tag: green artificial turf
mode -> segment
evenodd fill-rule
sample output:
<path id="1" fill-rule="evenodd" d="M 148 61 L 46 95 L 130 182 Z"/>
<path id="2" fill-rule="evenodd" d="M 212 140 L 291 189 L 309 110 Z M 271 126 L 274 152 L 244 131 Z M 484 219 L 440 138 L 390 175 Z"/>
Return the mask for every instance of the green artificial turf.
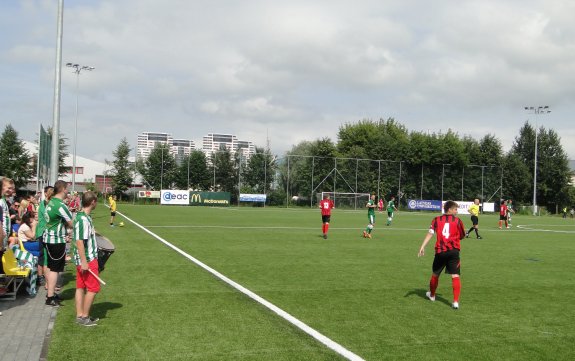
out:
<path id="1" fill-rule="evenodd" d="M 498 230 L 496 216 L 480 216 L 481 241 L 472 237 L 463 241 L 460 310 L 451 309 L 452 294 L 450 277 L 441 275 L 436 303 L 425 298 L 433 257 L 433 244 L 428 244 L 426 257 L 418 258 L 417 251 L 434 214 L 398 212 L 391 227 L 385 227 L 385 215 L 378 213 L 372 240 L 360 237 L 367 220 L 366 211 L 334 210 L 328 240 L 321 238 L 321 217 L 318 210 L 266 208 L 221 208 L 138 206 L 121 204 L 119 210 L 154 233 L 289 313 L 366 360 L 572 360 L 575 354 L 575 314 L 572 306 L 575 293 L 575 221 L 552 217 L 515 216 L 513 229 Z M 66 305 L 59 310 L 50 346 L 49 360 L 71 359 L 118 360 L 337 360 L 339 356 L 278 316 L 227 285 L 124 219 L 125 227 L 108 227 L 108 211 L 101 205 L 94 216 L 98 232 L 111 239 L 117 248 L 101 277 L 109 283 L 97 297 L 92 314 L 102 319 L 96 328 L 84 328 L 74 324 L 74 282 L 69 274 L 64 296 Z M 462 215 L 465 226 L 470 227 L 468 216 Z"/>

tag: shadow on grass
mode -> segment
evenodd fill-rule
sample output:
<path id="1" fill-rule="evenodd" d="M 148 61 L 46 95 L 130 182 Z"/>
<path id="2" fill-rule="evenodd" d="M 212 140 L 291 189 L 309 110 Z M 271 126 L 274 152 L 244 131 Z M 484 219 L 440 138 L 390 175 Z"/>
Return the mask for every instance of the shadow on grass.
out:
<path id="1" fill-rule="evenodd" d="M 106 318 L 107 312 L 110 310 L 117 309 L 123 307 L 123 304 L 119 303 L 111 302 L 104 302 L 98 303 L 97 300 L 96 301 L 92 307 L 92 313 L 97 317 L 101 319 Z"/>
<path id="2" fill-rule="evenodd" d="M 408 292 L 403 296 L 405 297 L 409 297 L 414 295 L 419 297 L 427 301 L 429 301 L 426 295 L 427 289 L 415 289 Z M 440 294 L 436 292 L 436 302 L 440 302 L 445 304 L 449 306 L 451 306 L 451 302 Z"/>

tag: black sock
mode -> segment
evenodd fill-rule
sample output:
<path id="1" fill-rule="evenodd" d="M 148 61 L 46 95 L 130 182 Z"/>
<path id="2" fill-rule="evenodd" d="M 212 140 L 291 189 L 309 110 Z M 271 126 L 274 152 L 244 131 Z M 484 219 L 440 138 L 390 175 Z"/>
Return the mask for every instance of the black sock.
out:
<path id="1" fill-rule="evenodd" d="M 467 234 L 471 234 L 470 233 L 474 228 L 475 227 L 471 227 L 467 232 Z"/>
<path id="2" fill-rule="evenodd" d="M 475 232 L 477 236 L 478 238 L 479 236 L 479 234 L 477 228 L 475 228 Z"/>

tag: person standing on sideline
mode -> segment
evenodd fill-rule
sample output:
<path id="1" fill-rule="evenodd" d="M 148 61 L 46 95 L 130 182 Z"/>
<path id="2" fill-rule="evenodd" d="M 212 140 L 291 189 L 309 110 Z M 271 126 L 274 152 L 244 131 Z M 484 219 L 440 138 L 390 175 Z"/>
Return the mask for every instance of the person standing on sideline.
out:
<path id="1" fill-rule="evenodd" d="M 36 229 L 36 238 L 39 242 L 40 248 L 40 253 L 38 257 L 38 278 L 40 285 L 45 285 L 45 274 L 47 271 L 47 258 L 44 240 L 44 235 L 47 221 L 45 215 L 45 209 L 48 203 L 53 195 L 54 188 L 51 186 L 46 186 L 44 189 L 44 199 L 39 201 L 37 216 L 38 217 Z"/>
<path id="2" fill-rule="evenodd" d="M 383 211 L 384 205 L 383 197 L 379 199 L 378 204 L 378 211 L 381 213 Z"/>
<path id="3" fill-rule="evenodd" d="M 511 228 L 512 226 L 512 214 L 515 212 L 513 208 L 513 203 L 512 199 L 509 199 L 507 202 L 507 214 L 508 228 Z"/>
<path id="4" fill-rule="evenodd" d="M 475 230 L 475 232 L 477 239 L 482 239 L 478 232 L 478 220 L 480 208 L 479 207 L 479 199 L 475 198 L 474 202 L 468 209 L 468 211 L 471 215 L 472 226 L 466 233 L 466 238 L 468 238 L 472 230 Z"/>
<path id="5" fill-rule="evenodd" d="M 368 224 L 366 228 L 363 232 L 363 237 L 366 238 L 372 238 L 371 233 L 373 230 L 375 222 L 375 211 L 376 205 L 375 198 L 375 194 L 372 194 L 369 201 L 367 202 L 366 206 L 368 209 Z"/>
<path id="6" fill-rule="evenodd" d="M 562 211 L 562 218 L 565 219 L 567 218 L 567 207 L 564 207 Z"/>
<path id="7" fill-rule="evenodd" d="M 73 227 L 72 216 L 64 201 L 68 195 L 67 184 L 64 180 L 58 180 L 54 185 L 54 194 L 48 203 L 45 210 L 46 225 L 45 236 L 45 244 L 47 259 L 47 266 L 48 270 L 45 275 L 47 288 L 47 294 L 46 305 L 57 307 L 60 306 L 59 296 L 55 294 L 56 285 L 59 273 L 64 271 L 67 239 L 71 236 Z"/>
<path id="8" fill-rule="evenodd" d="M 322 221 L 322 228 L 323 238 L 327 240 L 327 234 L 329 229 L 329 225 L 331 214 L 331 209 L 335 208 L 333 202 L 330 198 L 330 194 L 325 194 L 323 198 L 324 199 L 320 201 L 319 208 L 321 209 Z"/>
<path id="9" fill-rule="evenodd" d="M 116 206 L 117 208 L 116 199 L 117 199 L 115 195 L 114 196 L 110 195 L 108 201 L 109 201 L 110 209 L 110 216 L 111 214 L 110 222 L 110 226 L 114 227 L 114 221 L 116 214 Z"/>
<path id="10" fill-rule="evenodd" d="M 95 232 L 91 217 L 91 212 L 96 208 L 97 202 L 97 197 L 93 192 L 87 191 L 82 195 L 81 204 L 81 209 L 76 215 L 74 222 L 74 227 L 73 238 L 76 246 L 74 250 L 74 260 L 76 267 L 76 291 L 75 295 L 76 313 L 76 323 L 85 326 L 96 326 L 98 320 L 90 317 L 90 310 L 96 295 L 100 290 L 100 284 L 95 275 L 98 275 L 99 270 L 98 265 L 98 250 Z"/>
<path id="11" fill-rule="evenodd" d="M 397 211 L 397 208 L 395 206 L 395 198 L 393 195 L 390 200 L 387 204 L 387 211 L 388 215 L 387 222 L 386 226 L 390 226 L 394 216 L 394 211 Z"/>
<path id="12" fill-rule="evenodd" d="M 432 273 L 429 285 L 429 291 L 425 293 L 429 300 L 435 301 L 436 292 L 438 285 L 441 272 L 445 269 L 448 274 L 451 274 L 452 279 L 453 297 L 452 307 L 459 310 L 459 299 L 461 287 L 460 278 L 460 241 L 464 238 L 465 232 L 463 222 L 457 217 L 458 205 L 455 201 L 447 201 L 444 205 L 444 210 L 445 214 L 438 216 L 433 219 L 428 232 L 419 250 L 418 257 L 424 256 L 425 252 L 425 247 L 434 234 L 436 234 L 435 255 L 432 267 Z"/>
<path id="13" fill-rule="evenodd" d="M 8 205 L 7 199 L 13 195 L 15 188 L 13 179 L 7 178 L 2 178 L 0 185 L 0 209 L 2 210 L 1 215 L 0 226 L 2 227 L 2 231 L 0 233 L 1 238 L 0 239 L 0 260 L 8 245 L 9 240 L 12 230 L 10 211 L 10 207 Z M 0 261 L 0 270 L 3 274 L 3 267 Z"/>
<path id="14" fill-rule="evenodd" d="M 502 223 L 505 222 L 505 224 L 506 228 L 510 228 L 509 227 L 507 219 L 507 201 L 502 199 L 500 207 L 500 212 L 499 229 L 502 229 Z"/>

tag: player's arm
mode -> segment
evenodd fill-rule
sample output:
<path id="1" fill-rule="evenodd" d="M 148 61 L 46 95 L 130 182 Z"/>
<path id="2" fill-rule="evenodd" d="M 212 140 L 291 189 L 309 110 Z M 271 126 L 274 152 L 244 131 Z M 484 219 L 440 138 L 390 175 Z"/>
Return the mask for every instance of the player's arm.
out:
<path id="1" fill-rule="evenodd" d="M 430 228 L 428 232 L 423 241 L 419 250 L 418 257 L 424 256 L 425 254 L 425 248 L 428 243 L 434 234 L 434 233 L 433 229 Z"/>
<path id="2" fill-rule="evenodd" d="M 85 252 L 84 240 L 80 239 L 76 239 L 76 246 L 81 262 L 81 267 L 82 271 L 86 271 L 89 269 L 88 264 L 86 257 Z"/>

